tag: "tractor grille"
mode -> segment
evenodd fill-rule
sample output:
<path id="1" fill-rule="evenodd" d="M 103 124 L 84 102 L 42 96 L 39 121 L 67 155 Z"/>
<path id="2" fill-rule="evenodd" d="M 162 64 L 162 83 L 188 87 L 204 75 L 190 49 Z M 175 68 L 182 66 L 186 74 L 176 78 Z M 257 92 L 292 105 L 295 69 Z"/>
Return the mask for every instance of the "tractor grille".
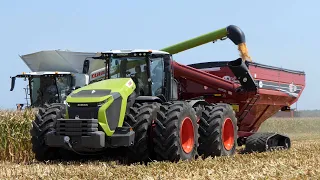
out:
<path id="1" fill-rule="evenodd" d="M 93 132 L 98 131 L 98 120 L 96 119 L 58 119 L 56 125 L 56 131 L 57 135 L 61 135 L 66 136 L 64 135 L 71 136 L 88 136 Z"/>
<path id="2" fill-rule="evenodd" d="M 69 107 L 68 110 L 69 118 L 72 119 L 80 118 L 81 119 L 98 119 L 98 113 L 99 107 Z"/>

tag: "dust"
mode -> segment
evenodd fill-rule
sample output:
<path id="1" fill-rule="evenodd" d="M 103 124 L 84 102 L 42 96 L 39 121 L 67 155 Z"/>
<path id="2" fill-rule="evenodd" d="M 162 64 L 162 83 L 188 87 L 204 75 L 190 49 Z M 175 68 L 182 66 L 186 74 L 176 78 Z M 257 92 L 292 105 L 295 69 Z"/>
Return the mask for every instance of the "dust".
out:
<path id="1" fill-rule="evenodd" d="M 240 55 L 244 62 L 245 61 L 251 61 L 252 63 L 252 60 L 250 56 L 249 57 L 248 49 L 245 43 L 242 43 L 238 44 L 238 49 L 240 53 Z"/>

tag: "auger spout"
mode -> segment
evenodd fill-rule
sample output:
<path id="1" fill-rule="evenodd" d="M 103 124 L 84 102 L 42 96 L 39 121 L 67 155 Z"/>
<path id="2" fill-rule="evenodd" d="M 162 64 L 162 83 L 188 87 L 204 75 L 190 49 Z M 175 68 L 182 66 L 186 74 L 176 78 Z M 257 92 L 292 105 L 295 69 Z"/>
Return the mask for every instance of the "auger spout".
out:
<path id="1" fill-rule="evenodd" d="M 198 46 L 221 39 L 225 38 L 229 38 L 235 45 L 238 45 L 238 50 L 240 51 L 242 59 L 245 60 L 250 60 L 251 62 L 251 58 L 249 57 L 245 43 L 246 42 L 244 33 L 243 32 L 240 28 L 234 25 L 230 25 L 225 28 L 222 28 L 200 36 L 184 41 L 168 47 L 161 49 L 163 51 L 167 52 L 171 54 L 176 54 L 186 50 L 191 49 Z"/>

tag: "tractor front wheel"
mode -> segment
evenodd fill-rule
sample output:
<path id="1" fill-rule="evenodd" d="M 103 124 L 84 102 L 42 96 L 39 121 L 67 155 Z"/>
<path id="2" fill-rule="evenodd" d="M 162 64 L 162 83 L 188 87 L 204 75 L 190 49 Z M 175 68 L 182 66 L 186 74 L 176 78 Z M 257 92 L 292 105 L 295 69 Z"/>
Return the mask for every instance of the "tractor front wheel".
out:
<path id="1" fill-rule="evenodd" d="M 156 112 L 159 108 L 159 104 L 157 103 L 136 103 L 131 107 L 129 112 L 125 119 L 124 124 L 125 126 L 129 126 L 132 127 L 135 132 L 135 140 L 134 145 L 129 147 L 128 152 L 128 158 L 129 162 L 146 162 L 150 159 L 153 154 L 152 140 L 150 143 L 151 136 L 150 138 L 152 128 L 151 126 L 152 122 L 156 117 Z"/>
<path id="2" fill-rule="evenodd" d="M 51 160 L 55 160 L 59 158 L 60 158 L 59 152 L 59 148 L 48 147 L 45 143 L 45 138 L 46 134 L 54 130 L 54 127 L 57 119 L 62 117 L 65 113 L 65 105 L 63 104 L 53 104 L 39 110 L 38 114 L 35 115 L 35 119 L 32 123 L 32 128 L 30 131 L 31 134 L 32 150 L 35 154 L 35 159 L 39 161 Z"/>
<path id="3" fill-rule="evenodd" d="M 157 156 L 157 160 L 168 160 L 172 162 L 176 162 L 180 160 L 189 160 L 194 158 L 197 156 L 198 140 L 199 136 L 198 131 L 198 127 L 196 113 L 189 103 L 185 102 L 173 102 L 171 103 L 165 103 L 160 106 L 160 110 L 157 114 L 157 118 L 155 122 L 154 135 L 154 150 Z"/>
<path id="4" fill-rule="evenodd" d="M 200 137 L 199 140 L 200 143 L 198 151 L 199 151 L 199 155 L 203 155 L 205 158 L 209 156 L 226 156 L 235 154 L 236 149 L 237 137 L 237 119 L 233 110 L 231 106 L 227 104 L 223 104 L 219 103 L 220 104 L 206 106 L 202 114 L 199 125 L 200 125 L 199 130 Z"/>

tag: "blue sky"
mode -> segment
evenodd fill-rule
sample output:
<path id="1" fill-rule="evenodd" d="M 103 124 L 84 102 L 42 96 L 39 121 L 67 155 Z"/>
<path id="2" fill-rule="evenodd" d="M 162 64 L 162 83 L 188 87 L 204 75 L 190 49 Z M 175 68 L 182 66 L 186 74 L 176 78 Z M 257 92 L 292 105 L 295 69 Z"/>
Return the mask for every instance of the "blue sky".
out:
<path id="1" fill-rule="evenodd" d="M 113 49 L 127 49 L 136 48 L 159 49 L 232 24 L 239 26 L 245 32 L 249 53 L 255 62 L 297 70 L 302 70 L 306 72 L 306 87 L 298 103 L 298 109 L 320 109 L 319 79 L 320 75 L 318 68 L 320 46 L 319 45 L 320 12 L 318 10 L 320 6 L 320 0 L 306 1 L 283 0 L 257 1 L 252 0 L 242 1 L 231 0 L 226 2 L 220 1 L 170 1 L 166 0 L 158 1 L 70 1 L 57 0 L 53 1 L 9 1 L 0 1 L 0 47 L 2 63 L 1 78 L 2 83 L 0 108 L 15 108 L 15 103 L 24 103 L 24 92 L 23 88 L 25 84 L 20 78 L 17 82 L 15 90 L 10 93 L 10 76 L 29 70 L 18 55 L 26 54 L 41 50 L 68 49 L 74 51 L 103 51 Z M 210 43 L 173 56 L 178 62 L 186 64 L 196 62 L 233 60 L 239 57 L 237 48 L 228 40 L 214 44 Z"/>

